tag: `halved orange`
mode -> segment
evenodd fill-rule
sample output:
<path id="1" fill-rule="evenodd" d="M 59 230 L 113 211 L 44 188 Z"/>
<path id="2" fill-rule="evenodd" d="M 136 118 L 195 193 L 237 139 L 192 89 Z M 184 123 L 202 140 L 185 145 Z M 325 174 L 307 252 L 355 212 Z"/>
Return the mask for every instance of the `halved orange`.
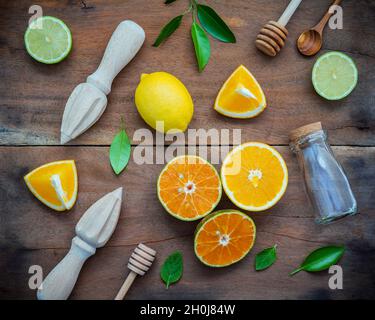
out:
<path id="1" fill-rule="evenodd" d="M 260 114 L 266 107 L 266 101 L 264 93 L 261 87 L 255 78 L 245 66 L 240 65 L 231 75 L 226 81 L 220 90 L 215 102 L 214 109 L 221 114 L 233 118 L 251 118 Z"/>
<path id="2" fill-rule="evenodd" d="M 266 144 L 257 142 L 249 142 L 236 147 L 226 156 L 221 169 L 221 176 L 224 190 L 231 201 L 240 208 L 249 211 L 261 211 L 266 210 L 275 205 L 281 198 L 286 190 L 288 182 L 288 171 L 285 162 L 280 154 L 272 147 Z"/>
<path id="3" fill-rule="evenodd" d="M 24 179 L 30 191 L 43 203 L 47 206 L 57 211 L 62 211 L 71 209 L 75 203 L 77 198 L 78 184 L 77 172 L 74 160 L 62 160 L 64 161 L 59 161 L 48 163 L 35 169 L 26 175 Z"/>
<path id="4" fill-rule="evenodd" d="M 237 262 L 244 258 L 252 248 L 255 241 L 256 229 L 254 222 L 248 215 L 236 210 L 223 210 L 212 213 L 199 223 L 196 230 L 194 245 L 196 255 L 201 262 L 212 267 L 223 267 L 228 266 Z"/>
<path id="5" fill-rule="evenodd" d="M 214 167 L 208 162 L 202 158 L 196 156 L 184 155 L 173 159 L 165 166 L 160 175 L 157 184 L 157 189 L 159 200 L 167 211 L 173 216 L 181 220 L 190 221 L 199 219 L 210 213 L 217 206 L 222 194 L 222 188 L 219 175 Z"/>

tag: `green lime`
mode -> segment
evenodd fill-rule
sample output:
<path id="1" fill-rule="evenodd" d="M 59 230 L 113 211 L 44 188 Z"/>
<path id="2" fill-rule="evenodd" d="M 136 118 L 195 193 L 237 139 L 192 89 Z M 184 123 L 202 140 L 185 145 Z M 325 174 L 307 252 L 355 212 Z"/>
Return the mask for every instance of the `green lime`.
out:
<path id="1" fill-rule="evenodd" d="M 47 64 L 52 64 L 60 62 L 68 55 L 71 50 L 72 44 L 72 38 L 70 30 L 62 20 L 49 16 L 43 16 L 32 21 L 25 32 L 24 39 L 27 52 L 37 61 Z"/>
<path id="2" fill-rule="evenodd" d="M 340 52 L 333 51 L 324 54 L 318 58 L 314 65 L 312 72 L 312 83 L 317 93 L 324 98 L 330 100 L 339 100 L 350 94 L 356 86 L 358 79 L 358 72 L 354 61 L 347 55 Z"/>

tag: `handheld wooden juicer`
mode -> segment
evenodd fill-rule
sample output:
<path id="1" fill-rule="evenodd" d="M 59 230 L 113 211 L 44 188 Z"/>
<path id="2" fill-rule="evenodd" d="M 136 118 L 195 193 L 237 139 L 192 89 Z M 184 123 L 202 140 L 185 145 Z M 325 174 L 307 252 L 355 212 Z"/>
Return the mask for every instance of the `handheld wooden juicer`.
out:
<path id="1" fill-rule="evenodd" d="M 76 236 L 72 239 L 71 248 L 64 258 L 60 261 L 44 280 L 38 289 L 37 296 L 38 300 L 67 300 L 73 289 L 83 265 L 88 258 L 95 254 L 97 248 L 103 247 L 107 242 L 115 230 L 119 217 L 121 208 L 123 188 L 121 187 L 107 194 L 97 201 L 86 211 L 77 224 L 75 228 Z"/>
<path id="2" fill-rule="evenodd" d="M 141 47 L 145 39 L 145 34 L 143 29 L 133 21 L 127 20 L 121 22 L 113 33 L 105 51 L 104 55 L 97 70 L 87 78 L 86 82 L 82 83 L 75 87 L 66 104 L 61 126 L 61 144 L 64 144 L 77 137 L 91 127 L 98 120 L 105 110 L 107 103 L 107 95 L 110 93 L 113 80 L 117 75 L 134 57 Z"/>
<path id="3" fill-rule="evenodd" d="M 156 255 L 156 251 L 152 249 L 141 243 L 140 243 L 134 251 L 129 259 L 128 265 L 127 265 L 130 270 L 130 272 L 126 279 L 115 298 L 115 300 L 122 300 L 128 291 L 133 282 L 137 276 L 137 275 L 142 276 L 148 271 L 152 264 L 154 260 Z"/>
<path id="4" fill-rule="evenodd" d="M 285 44 L 285 41 L 288 35 L 286 27 L 290 19 L 300 4 L 302 0 L 292 0 L 287 7 L 282 15 L 277 22 L 273 21 L 269 21 L 260 31 L 255 42 L 257 48 L 265 54 L 269 56 L 276 56 L 278 52 L 282 49 Z"/>

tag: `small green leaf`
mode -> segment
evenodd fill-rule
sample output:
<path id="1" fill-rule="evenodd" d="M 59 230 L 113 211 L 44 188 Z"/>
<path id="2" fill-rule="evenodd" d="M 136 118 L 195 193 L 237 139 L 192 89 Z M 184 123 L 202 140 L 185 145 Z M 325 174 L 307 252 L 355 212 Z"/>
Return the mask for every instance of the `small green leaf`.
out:
<path id="1" fill-rule="evenodd" d="M 167 258 L 162 266 L 160 274 L 162 279 L 166 285 L 167 290 L 171 284 L 178 282 L 181 278 L 183 273 L 183 258 L 181 252 L 177 251 L 173 253 Z"/>
<path id="2" fill-rule="evenodd" d="M 290 273 L 290 276 L 294 275 L 302 270 L 310 272 L 316 272 L 328 269 L 331 266 L 337 263 L 340 259 L 344 253 L 345 249 L 343 246 L 327 246 L 318 249 L 314 251 L 306 257 L 304 261 L 299 268 Z"/>
<path id="3" fill-rule="evenodd" d="M 120 132 L 115 136 L 110 147 L 110 152 L 109 156 L 111 165 L 114 171 L 117 175 L 121 173 L 122 169 L 123 171 L 127 165 L 130 158 L 131 150 L 131 144 L 129 139 L 124 128 L 122 128 Z"/>
<path id="4" fill-rule="evenodd" d="M 164 4 L 165 3 L 166 4 L 170 4 L 176 1 L 177 0 L 165 0 Z"/>
<path id="5" fill-rule="evenodd" d="M 235 43 L 236 41 L 235 35 L 233 33 L 227 25 L 215 11 L 211 7 L 204 5 L 199 4 L 197 7 L 197 11 L 199 20 L 205 30 L 215 38 L 223 42 L 231 43 Z"/>
<path id="6" fill-rule="evenodd" d="M 276 245 L 272 246 L 274 247 L 267 248 L 257 254 L 255 260 L 255 267 L 256 271 L 260 271 L 266 269 L 272 265 L 276 260 L 277 259 L 276 250 Z"/>
<path id="7" fill-rule="evenodd" d="M 209 60 L 210 56 L 210 43 L 208 38 L 206 34 L 200 25 L 195 22 L 194 21 L 191 27 L 191 34 L 195 50 L 197 60 L 199 69 L 199 72 L 202 72 L 207 64 Z"/>
<path id="8" fill-rule="evenodd" d="M 155 41 L 153 45 L 155 47 L 157 47 L 165 40 L 171 35 L 175 32 L 180 25 L 183 17 L 183 15 L 180 15 L 174 18 L 165 25 L 162 29 L 158 37 Z"/>

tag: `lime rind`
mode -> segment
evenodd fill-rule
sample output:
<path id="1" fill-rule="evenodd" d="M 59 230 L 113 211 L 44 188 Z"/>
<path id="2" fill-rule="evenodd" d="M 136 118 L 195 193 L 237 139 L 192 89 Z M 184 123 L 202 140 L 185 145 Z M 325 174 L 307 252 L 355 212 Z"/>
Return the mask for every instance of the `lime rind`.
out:
<path id="1" fill-rule="evenodd" d="M 60 62 L 66 58 L 70 52 L 72 47 L 72 36 L 70 31 L 66 24 L 61 20 L 57 18 L 49 16 L 44 16 L 39 18 L 38 18 L 31 22 L 26 31 L 24 37 L 25 46 L 27 51 L 31 57 L 40 62 L 47 64 L 54 64 Z M 53 44 L 49 44 L 45 43 L 45 37 L 49 36 L 53 39 Z M 43 27 L 42 29 L 35 28 L 40 22 Z"/>
<path id="2" fill-rule="evenodd" d="M 315 91 L 322 97 L 328 100 L 340 100 L 348 96 L 353 91 L 357 84 L 358 80 L 358 70 L 352 58 L 341 52 L 335 51 L 331 51 L 320 56 L 315 63 L 312 72 L 312 81 Z M 335 72 L 334 79 L 332 76 L 333 69 Z"/>

